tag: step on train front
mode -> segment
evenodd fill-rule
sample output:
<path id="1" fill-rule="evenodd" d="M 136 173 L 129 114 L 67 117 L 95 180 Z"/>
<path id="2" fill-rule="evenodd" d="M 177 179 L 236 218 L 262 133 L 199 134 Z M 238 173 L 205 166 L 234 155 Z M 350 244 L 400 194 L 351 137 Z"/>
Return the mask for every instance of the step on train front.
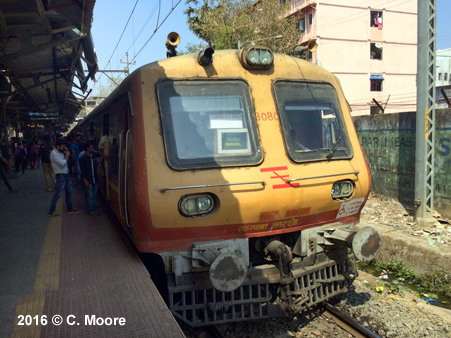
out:
<path id="1" fill-rule="evenodd" d="M 87 135 L 108 135 L 112 150 L 107 169 L 100 167 L 104 193 L 108 190 L 109 204 L 141 253 L 147 258 L 152 277 L 162 293 L 175 317 L 192 326 L 199 326 L 293 314 L 346 291 L 356 276 L 355 259 L 368 261 L 374 258 L 379 247 L 379 234 L 370 227 L 354 230 L 371 188 L 370 174 L 338 79 L 322 68 L 297 58 L 276 54 L 266 47 L 251 46 L 241 50 L 215 51 L 210 48 L 200 53 L 173 57 L 143 66 L 130 75 L 77 129 Z M 166 43 L 172 57 L 180 37 L 171 32 Z"/>

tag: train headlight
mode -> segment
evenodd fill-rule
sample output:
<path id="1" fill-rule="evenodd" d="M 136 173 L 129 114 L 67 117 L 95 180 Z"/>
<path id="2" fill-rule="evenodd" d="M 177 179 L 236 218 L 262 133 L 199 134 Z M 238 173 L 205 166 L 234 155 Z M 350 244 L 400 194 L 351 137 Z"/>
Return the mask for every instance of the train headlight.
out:
<path id="1" fill-rule="evenodd" d="M 248 69 L 266 69 L 270 68 L 273 64 L 274 59 L 272 51 L 268 48 L 264 47 L 249 46 L 249 47 L 243 49 L 240 53 L 240 60 L 243 66 Z"/>
<path id="2" fill-rule="evenodd" d="M 198 197 L 198 210 L 201 212 L 206 212 L 210 211 L 213 205 L 213 201 L 211 197 L 208 196 Z"/>
<path id="3" fill-rule="evenodd" d="M 353 193 L 354 183 L 350 180 L 346 180 L 342 181 L 339 181 L 334 183 L 332 187 L 331 195 L 334 200 L 339 200 L 346 199 L 351 197 Z"/>
<path id="4" fill-rule="evenodd" d="M 258 51 L 254 49 L 253 49 L 251 50 L 250 50 L 247 57 L 247 61 L 252 64 L 255 64 L 259 62 L 260 61 L 260 57 Z"/>
<path id="5" fill-rule="evenodd" d="M 272 63 L 272 55 L 269 50 L 262 50 L 261 53 L 260 60 L 262 64 L 268 64 Z"/>
<path id="6" fill-rule="evenodd" d="M 179 204 L 179 211 L 183 216 L 190 217 L 198 216 L 203 215 L 210 213 L 213 209 L 215 204 L 213 196 L 209 194 L 197 194 L 195 195 L 190 195 L 184 196 L 180 199 Z"/>

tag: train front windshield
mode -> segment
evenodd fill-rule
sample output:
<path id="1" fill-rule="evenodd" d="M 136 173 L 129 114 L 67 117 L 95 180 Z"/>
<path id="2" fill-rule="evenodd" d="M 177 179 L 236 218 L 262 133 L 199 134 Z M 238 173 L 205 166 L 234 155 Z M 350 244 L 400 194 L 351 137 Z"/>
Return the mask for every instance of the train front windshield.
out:
<path id="1" fill-rule="evenodd" d="M 280 81 L 275 84 L 275 93 L 284 131 L 286 143 L 290 157 L 296 162 L 350 158 L 352 157 L 352 150 L 347 136 L 342 114 L 335 91 L 331 85 L 323 83 L 291 82 Z"/>
<path id="2" fill-rule="evenodd" d="M 241 81 L 167 81 L 159 84 L 159 95 L 163 125 L 169 164 L 176 169 L 185 169 L 226 166 L 253 164 L 259 163 L 262 157 L 257 135 L 255 121 L 247 84 Z"/>

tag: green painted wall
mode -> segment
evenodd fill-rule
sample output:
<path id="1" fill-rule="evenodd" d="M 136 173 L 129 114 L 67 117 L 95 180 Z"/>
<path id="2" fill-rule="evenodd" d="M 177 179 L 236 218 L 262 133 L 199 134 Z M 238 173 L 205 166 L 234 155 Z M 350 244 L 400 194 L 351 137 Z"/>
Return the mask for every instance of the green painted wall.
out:
<path id="1" fill-rule="evenodd" d="M 353 118 L 356 129 L 371 172 L 374 192 L 396 198 L 408 207 L 413 208 L 415 181 L 415 112 L 383 115 L 363 116 Z M 436 110 L 435 177 L 434 208 L 446 217 L 451 217 L 451 110 Z"/>

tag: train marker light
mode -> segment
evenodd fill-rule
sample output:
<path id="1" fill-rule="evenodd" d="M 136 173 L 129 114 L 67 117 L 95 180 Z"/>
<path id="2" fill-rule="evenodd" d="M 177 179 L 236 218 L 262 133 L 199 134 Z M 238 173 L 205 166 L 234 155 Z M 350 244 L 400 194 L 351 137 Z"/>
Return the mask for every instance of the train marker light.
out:
<path id="1" fill-rule="evenodd" d="M 354 185 L 352 181 L 348 180 L 342 180 L 344 181 L 339 181 L 334 183 L 332 187 L 331 195 L 334 200 L 341 200 L 349 198 L 352 196 L 353 192 Z"/>
<path id="2" fill-rule="evenodd" d="M 250 69 L 269 69 L 273 64 L 274 59 L 272 51 L 268 48 L 264 47 L 249 46 L 241 50 L 240 55 L 240 61 L 245 68 Z"/>
<path id="3" fill-rule="evenodd" d="M 190 195 L 184 196 L 180 199 L 179 204 L 179 211 L 183 216 L 190 217 L 204 215 L 212 211 L 214 206 L 214 200 L 212 196 L 208 194 L 198 194 L 194 195 Z"/>

